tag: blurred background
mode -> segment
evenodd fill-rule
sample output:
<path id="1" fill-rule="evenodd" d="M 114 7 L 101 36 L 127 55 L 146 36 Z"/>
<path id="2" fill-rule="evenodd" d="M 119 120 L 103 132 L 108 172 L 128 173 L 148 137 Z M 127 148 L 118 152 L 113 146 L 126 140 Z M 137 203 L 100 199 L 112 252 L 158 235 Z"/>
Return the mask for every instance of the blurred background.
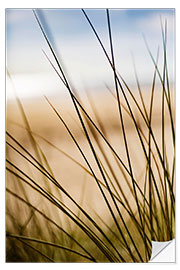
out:
<path id="1" fill-rule="evenodd" d="M 160 20 L 163 24 L 167 18 L 167 53 L 170 82 L 174 82 L 174 43 L 175 9 L 111 9 L 110 14 L 112 30 L 114 49 L 117 69 L 129 85 L 134 85 L 135 81 L 133 62 L 133 57 L 141 85 L 147 85 L 152 83 L 153 73 L 153 64 L 148 54 L 143 37 L 143 34 L 146 39 L 154 57 L 156 57 L 158 46 L 160 47 L 159 69 L 162 69 L 163 58 L 161 24 Z M 82 91 L 86 87 L 99 91 L 103 89 L 106 83 L 111 87 L 113 83 L 112 71 L 98 42 L 83 13 L 80 9 L 38 9 L 36 11 L 50 40 L 53 45 L 67 72 L 69 78 L 73 85 L 78 91 Z M 46 95 L 64 94 L 65 90 L 59 79 L 50 65 L 42 50 L 43 49 L 52 61 L 52 56 L 31 9 L 6 9 L 6 35 L 7 67 L 13 79 L 17 93 L 22 98 Z M 105 9 L 85 9 L 108 52 L 110 54 L 106 13 Z M 14 93 L 8 80 L 7 85 L 7 98 L 14 98 Z"/>
<path id="2" fill-rule="evenodd" d="M 6 9 L 6 63 L 8 73 L 6 87 L 6 127 L 8 132 L 6 154 L 7 159 L 44 188 L 59 198 L 75 213 L 80 216 L 79 209 L 63 194 L 59 195 L 57 188 L 51 183 L 29 162 L 21 154 L 23 149 L 19 147 L 20 152 L 16 151 L 17 144 L 16 140 L 30 153 L 39 160 L 71 196 L 77 202 L 104 228 L 103 221 L 113 228 L 114 224 L 106 204 L 85 160 L 64 126 L 44 97 L 45 94 L 61 116 L 72 133 L 93 170 L 97 178 L 103 181 L 102 176 L 88 142 L 71 99 L 67 90 L 59 78 L 43 52 L 44 51 L 55 66 L 56 64 L 35 17 L 32 9 Z M 125 167 L 129 168 L 127 156 L 115 92 L 113 71 L 81 9 L 36 9 L 35 11 L 62 65 L 69 82 L 78 93 L 78 99 L 85 109 L 87 113 L 96 124 L 123 161 Z M 167 61 L 170 86 L 173 86 L 175 78 L 174 62 L 175 56 L 175 9 L 109 9 L 110 16 L 116 68 L 130 88 L 142 112 L 147 111 L 147 118 L 149 114 L 153 77 L 155 68 L 145 43 L 144 36 L 155 60 L 159 49 L 159 56 L 158 67 L 162 77 L 164 60 L 161 21 L 163 26 L 167 19 Z M 124 205 L 129 204 L 134 214 L 138 213 L 132 190 L 132 181 L 126 170 L 122 168 L 115 156 L 99 134 L 89 123 L 82 113 L 85 125 L 96 153 L 106 175 L 114 190 L 119 192 Z M 28 235 L 61 243 L 61 234 L 54 235 L 54 229 L 32 214 L 29 208 L 24 207 L 12 194 L 8 193 L 6 197 L 6 208 L 7 216 L 6 223 L 7 231 L 18 234 L 24 233 Z M 133 121 L 130 115 L 125 99 L 121 95 L 122 113 L 133 173 L 141 190 L 146 191 L 147 167 L 147 161 Z M 29 186 L 21 181 L 13 174 L 15 167 L 9 165 L 9 170 L 6 175 L 6 187 L 17 194 L 28 200 L 39 209 L 47 214 L 58 223 L 62 221 L 62 227 L 67 228 L 73 235 L 77 234 L 76 227 L 73 222 L 68 223 L 65 215 Z M 171 121 L 168 109 L 167 102 L 165 102 L 165 119 L 162 125 L 162 85 L 157 74 L 154 95 L 151 124 L 157 144 L 162 152 L 162 128 L 165 134 L 166 152 L 170 171 L 174 169 L 174 149 L 172 141 Z M 105 9 L 85 9 L 104 45 L 110 56 L 110 49 L 107 20 Z M 127 98 L 138 127 L 141 132 L 145 147 L 148 152 L 149 132 L 148 127 L 127 89 L 124 87 Z M 153 142 L 151 147 L 154 157 L 151 166 L 154 171 L 157 186 L 161 184 L 162 165 Z M 20 257 L 19 261 L 25 260 L 24 247 L 18 250 L 16 244 L 14 248 L 10 241 L 7 250 L 7 260 L 11 261 Z M 124 218 L 128 225 L 139 248 L 143 252 L 144 247 L 134 228 L 134 223 L 122 206 L 119 206 Z M 174 122 L 174 88 L 170 87 L 172 111 Z M 142 91 L 143 103 L 139 94 L 135 74 L 135 68 Z M 104 189 L 111 206 L 115 207 L 105 187 Z M 26 257 L 30 262 L 38 259 L 31 258 L 31 253 Z M 83 240 L 81 233 L 77 237 Z M 143 199 L 138 192 L 139 200 Z M 16 94 L 20 98 L 15 100 Z M 59 255 L 55 254 L 59 261 Z"/>

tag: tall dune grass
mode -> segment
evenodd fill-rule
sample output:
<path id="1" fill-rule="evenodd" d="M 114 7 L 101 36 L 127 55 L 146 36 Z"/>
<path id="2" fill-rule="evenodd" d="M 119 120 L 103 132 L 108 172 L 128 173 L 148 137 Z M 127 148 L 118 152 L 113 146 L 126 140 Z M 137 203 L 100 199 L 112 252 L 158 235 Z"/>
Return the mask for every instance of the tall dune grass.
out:
<path id="1" fill-rule="evenodd" d="M 18 127 L 26 131 L 30 147 L 25 146 L 11 133 L 7 130 L 7 175 L 7 224 L 7 245 L 7 261 L 46 262 L 147 262 L 151 256 L 151 241 L 167 241 L 175 237 L 175 193 L 174 189 L 175 181 L 175 128 L 173 104 L 172 98 L 173 92 L 169 83 L 167 57 L 167 22 L 161 24 L 164 62 L 162 74 L 158 68 L 159 50 L 156 59 L 152 54 L 145 38 L 145 43 L 151 59 L 154 65 L 154 71 L 148 107 L 145 102 L 135 67 L 136 79 L 140 100 L 134 93 L 116 69 L 111 26 L 110 10 L 106 10 L 110 55 L 107 51 L 101 39 L 86 12 L 82 9 L 82 14 L 92 30 L 92 35 L 96 36 L 98 45 L 102 48 L 108 64 L 111 68 L 114 81 L 115 93 L 109 89 L 117 105 L 117 113 L 119 117 L 119 126 L 122 133 L 122 138 L 127 160 L 123 160 L 111 142 L 110 136 L 106 129 L 106 123 L 102 121 L 95 104 L 87 93 L 93 116 L 89 113 L 80 97 L 72 88 L 62 65 L 35 11 L 34 16 L 47 43 L 51 53 L 50 59 L 44 51 L 45 56 L 61 82 L 66 88 L 77 116 L 78 124 L 89 147 L 93 162 L 89 161 L 89 155 L 85 151 L 67 123 L 58 110 L 52 103 L 48 97 L 44 97 L 52 111 L 57 117 L 78 150 L 84 162 L 83 164 L 57 147 L 43 135 L 35 133 L 32 129 L 22 103 L 17 96 L 17 102 L 25 125 Z M 80 202 L 75 199 L 61 184 L 60 180 L 63 176 L 55 176 L 51 168 L 49 160 L 42 148 L 40 141 L 44 143 L 49 147 L 57 150 L 61 155 L 65 155 L 68 160 L 75 163 L 84 174 L 84 187 L 80 187 L 82 194 Z M 139 142 L 139 152 L 143 161 L 146 165 L 143 172 L 143 185 L 140 184 L 131 154 L 125 122 L 125 115 L 130 119 Z M 108 215 L 108 221 L 94 209 L 94 216 L 85 209 L 86 199 L 83 195 L 88 181 L 95 181 Z M 153 129 L 152 120 L 155 89 L 157 76 L 161 83 L 162 98 L 161 103 L 161 143 L 157 140 Z M 167 137 L 165 130 L 165 116 L 170 120 L 171 137 Z M 172 145 L 173 157 L 167 156 L 166 141 L 171 139 Z M 128 188 L 128 197 L 122 185 L 122 178 Z M 15 153 L 20 159 L 14 159 Z M 165 115 L 165 108 L 167 108 L 168 115 Z M 116 167 L 116 171 L 112 163 L 112 159 Z M 141 127 L 142 122 L 146 129 Z M 41 208 L 40 203 L 46 207 Z M 37 200 L 33 200 L 36 196 Z"/>

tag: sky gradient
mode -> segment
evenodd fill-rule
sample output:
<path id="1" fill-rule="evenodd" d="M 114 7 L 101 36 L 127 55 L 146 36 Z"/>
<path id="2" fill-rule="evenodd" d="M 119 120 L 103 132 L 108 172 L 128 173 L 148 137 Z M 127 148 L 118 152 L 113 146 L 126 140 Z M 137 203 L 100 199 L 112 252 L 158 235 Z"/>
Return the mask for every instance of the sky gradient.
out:
<path id="1" fill-rule="evenodd" d="M 174 9 L 112 9 L 110 12 L 116 67 L 127 83 L 133 85 L 135 82 L 133 63 L 134 58 L 138 76 L 141 84 L 151 84 L 153 76 L 153 65 L 147 51 L 143 37 L 144 34 L 154 57 L 156 57 L 158 46 L 160 47 L 159 67 L 162 71 L 163 56 L 160 17 L 163 23 L 167 18 L 167 53 L 170 81 L 174 81 L 174 53 L 175 13 Z M 71 82 L 76 89 L 81 92 L 84 88 L 95 89 L 102 89 L 105 83 L 113 87 L 113 75 L 109 64 L 96 38 L 85 17 L 80 9 L 43 9 L 36 11 L 45 29 L 48 36 L 56 50 L 57 54 L 60 58 Z M 17 93 L 21 97 L 41 96 L 45 94 L 54 94 L 65 91 L 64 87 L 51 67 L 42 51 L 42 48 L 53 61 L 53 58 L 38 25 L 33 13 L 31 9 L 6 9 L 6 33 L 7 67 L 12 77 Z M 98 33 L 109 54 L 110 54 L 106 13 L 105 9 L 85 9 Z M 9 82 L 7 84 L 7 97 L 13 97 L 13 91 Z"/>

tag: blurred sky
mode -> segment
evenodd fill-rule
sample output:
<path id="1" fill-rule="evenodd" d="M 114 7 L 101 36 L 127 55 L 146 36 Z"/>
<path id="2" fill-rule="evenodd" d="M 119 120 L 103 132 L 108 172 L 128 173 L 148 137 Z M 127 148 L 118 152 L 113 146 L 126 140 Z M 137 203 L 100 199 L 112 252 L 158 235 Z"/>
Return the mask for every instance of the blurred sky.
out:
<path id="1" fill-rule="evenodd" d="M 151 84 L 153 76 L 153 65 L 146 48 L 142 34 L 144 34 L 154 57 L 156 57 L 158 45 L 160 48 L 160 52 L 159 67 L 162 72 L 163 55 L 160 16 L 163 23 L 167 18 L 167 53 L 170 81 L 174 82 L 174 55 L 175 13 L 174 9 L 110 9 L 110 15 L 116 64 L 116 68 L 127 82 L 132 86 L 135 82 L 135 78 L 132 57 L 133 53 L 138 76 L 141 84 Z M 40 9 L 36 11 L 45 29 L 48 36 L 61 60 L 70 80 L 75 88 L 81 92 L 84 88 L 93 89 L 103 89 L 105 83 L 112 87 L 113 85 L 113 75 L 109 64 L 96 38 L 85 17 L 80 9 Z M 12 77 L 17 92 L 20 97 L 29 97 L 47 95 L 59 93 L 64 93 L 65 89 L 43 53 L 42 49 L 46 52 L 53 62 L 53 57 L 47 45 L 31 9 L 6 9 L 6 33 L 7 67 Z M 108 52 L 110 54 L 106 12 L 104 9 L 86 9 L 87 14 L 91 20 Z M 11 99 L 14 95 L 8 80 L 7 85 L 7 97 Z"/>

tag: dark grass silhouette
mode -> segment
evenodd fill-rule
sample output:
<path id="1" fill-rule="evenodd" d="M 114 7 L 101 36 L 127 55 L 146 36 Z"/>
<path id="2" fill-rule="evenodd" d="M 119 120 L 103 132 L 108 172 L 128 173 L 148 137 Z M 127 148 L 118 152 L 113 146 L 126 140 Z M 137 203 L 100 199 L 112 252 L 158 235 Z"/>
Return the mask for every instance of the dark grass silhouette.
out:
<path id="1" fill-rule="evenodd" d="M 101 116 L 97 113 L 96 104 L 92 102 L 89 94 L 87 92 L 95 119 L 89 114 L 84 103 L 68 82 L 67 76 L 61 63 L 35 11 L 33 10 L 35 18 L 53 56 L 51 60 L 44 51 L 45 56 L 67 90 L 78 118 L 80 127 L 83 133 L 83 138 L 87 141 L 94 163 L 89 162 L 89 157 L 72 131 L 57 109 L 52 103 L 48 97 L 44 97 L 56 115 L 77 148 L 84 161 L 84 165 L 60 149 L 40 134 L 33 132 L 20 99 L 17 96 L 17 101 L 24 123 L 23 129 L 26 130 L 32 152 L 7 130 L 7 148 L 21 157 L 21 162 L 17 163 L 7 152 L 7 193 L 15 208 L 26 212 L 23 216 L 23 223 L 18 219 L 18 215 L 12 208 L 12 203 L 7 203 L 7 256 L 6 261 L 33 262 L 141 262 L 147 262 L 151 256 L 151 240 L 160 241 L 167 241 L 174 238 L 175 206 L 174 181 L 175 175 L 175 126 L 173 114 L 173 106 L 171 98 L 172 92 L 169 81 L 168 73 L 166 45 L 167 41 L 167 21 L 164 27 L 161 22 L 164 62 L 162 75 L 158 69 L 159 49 L 155 60 L 144 37 L 147 49 L 154 65 L 154 71 L 149 106 L 146 105 L 136 71 L 135 72 L 140 99 L 135 96 L 133 92 L 116 69 L 111 26 L 110 11 L 106 9 L 110 55 L 106 51 L 101 39 L 86 12 L 82 10 L 85 18 L 103 51 L 112 70 L 116 94 L 112 93 L 117 103 L 117 112 L 125 151 L 126 161 L 123 160 L 111 143 L 106 132 L 106 123 L 101 120 Z M 37 139 L 38 137 L 47 143 L 49 147 L 55 148 L 73 162 L 96 183 L 110 218 L 108 222 L 94 210 L 96 218 L 83 207 L 82 201 L 85 201 L 83 187 L 81 203 L 77 201 L 61 184 L 52 171 L 49 161 Z M 128 132 L 125 125 L 124 112 L 128 115 L 136 133 L 139 143 L 139 150 L 146 165 L 143 177 L 143 188 L 139 183 L 131 155 L 128 139 Z M 152 120 L 155 85 L 157 77 L 160 79 L 162 91 L 161 110 L 161 145 L 157 140 L 153 129 Z M 172 137 L 173 160 L 171 165 L 170 159 L 167 155 L 165 129 L 165 105 L 167 109 Z M 27 189 L 35 193 L 38 198 L 51 207 L 43 210 L 32 202 L 30 194 Z M 132 200 L 130 201 L 121 184 L 120 172 L 128 187 Z M 115 170 L 105 148 L 111 152 L 114 163 L 118 166 L 118 171 Z M 66 223 L 66 227 L 58 214 L 62 212 Z M 13 188 L 8 187 L 8 179 L 13 180 Z M 48 209 L 52 208 L 52 212 L 57 212 L 57 220 Z M 146 131 L 141 128 L 140 122 L 144 123 Z M 31 173 L 27 170 L 23 163 L 29 166 Z M 137 113 L 133 111 L 132 105 L 136 107 Z M 52 62 L 53 58 L 57 66 L 57 69 Z M 65 201 L 71 202 L 72 208 Z M 9 79 L 12 76 L 8 73 Z"/>

